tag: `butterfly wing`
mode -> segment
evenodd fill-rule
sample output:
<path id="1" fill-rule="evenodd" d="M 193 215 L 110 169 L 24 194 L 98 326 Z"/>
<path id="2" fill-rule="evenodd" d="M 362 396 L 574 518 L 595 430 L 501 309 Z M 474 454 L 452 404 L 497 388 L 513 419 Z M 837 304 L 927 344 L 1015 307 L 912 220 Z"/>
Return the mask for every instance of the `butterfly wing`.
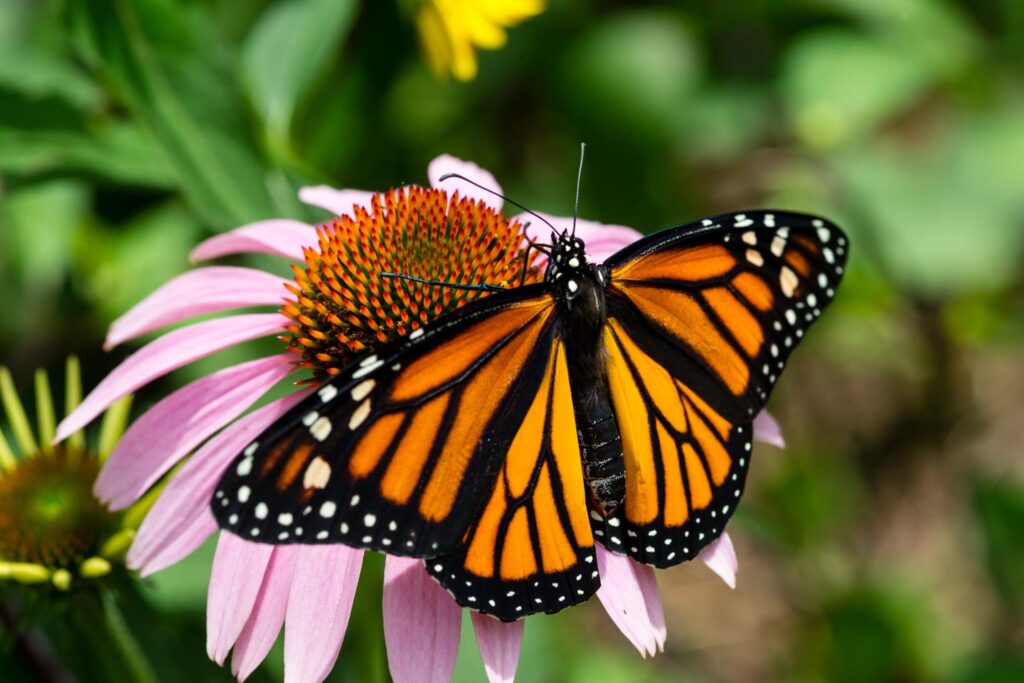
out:
<path id="1" fill-rule="evenodd" d="M 220 526 L 245 538 L 266 543 L 339 543 L 415 557 L 430 557 L 455 550 L 491 489 L 514 436 L 512 428 L 522 422 L 540 386 L 545 382 L 554 335 L 554 301 L 541 284 L 496 294 L 469 305 L 429 329 L 387 346 L 351 365 L 296 406 L 244 450 L 227 469 L 210 504 Z"/>
<path id="2" fill-rule="evenodd" d="M 605 546 L 657 566 L 669 566 L 691 558 L 720 534 L 741 495 L 750 455 L 753 417 L 763 407 L 793 348 L 831 299 L 844 270 L 847 241 L 837 226 L 817 217 L 781 212 L 751 212 L 721 216 L 654 234 L 609 259 L 608 321 L 604 339 L 611 396 L 622 438 L 626 473 L 625 501 L 620 513 L 596 525 L 594 532 Z"/>
<path id="3" fill-rule="evenodd" d="M 599 587 L 590 523 L 587 514 L 582 468 L 564 346 L 557 340 L 548 353 L 544 378 L 534 394 L 525 418 L 517 425 L 499 476 L 495 479 L 482 512 L 475 519 L 456 553 L 426 561 L 429 572 L 462 604 L 507 621 L 540 611 L 555 612 L 589 598 Z"/>

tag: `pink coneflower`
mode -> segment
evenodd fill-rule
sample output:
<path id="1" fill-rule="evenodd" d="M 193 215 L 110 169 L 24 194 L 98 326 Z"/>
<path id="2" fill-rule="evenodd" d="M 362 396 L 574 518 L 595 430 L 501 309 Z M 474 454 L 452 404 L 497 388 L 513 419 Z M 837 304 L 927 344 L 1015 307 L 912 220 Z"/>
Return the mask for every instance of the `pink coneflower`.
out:
<path id="1" fill-rule="evenodd" d="M 444 155 L 431 162 L 428 172 L 433 189 L 409 187 L 382 194 L 318 187 L 302 189 L 300 199 L 339 216 L 318 228 L 286 219 L 250 224 L 203 242 L 191 254 L 196 261 L 252 251 L 274 254 L 293 261 L 294 282 L 250 268 L 216 266 L 199 268 L 171 280 L 115 322 L 108 333 L 107 348 L 194 316 L 244 307 L 276 307 L 274 312 L 231 315 L 175 329 L 143 347 L 117 367 L 59 427 L 58 438 L 86 424 L 118 398 L 189 362 L 242 342 L 275 334 L 289 347 L 280 354 L 232 366 L 195 381 L 161 400 L 131 425 L 99 476 L 95 494 L 116 510 L 131 505 L 183 458 L 192 455 L 166 486 L 143 523 L 128 556 L 128 565 L 148 575 L 181 560 L 219 530 L 207 505 L 222 472 L 242 448 L 305 395 L 303 389 L 243 415 L 262 395 L 287 376 L 310 383 L 336 372 L 361 350 L 400 337 L 484 293 L 440 288 L 378 277 L 389 267 L 430 279 L 512 285 L 538 278 L 538 270 L 524 267 L 523 251 L 526 217 L 503 218 L 497 197 L 455 178 L 439 183 L 446 173 L 459 173 L 485 187 L 501 191 L 493 176 L 474 165 Z M 262 661 L 284 625 L 286 678 L 291 681 L 320 681 L 331 671 L 342 645 L 364 552 L 344 546 L 262 546 L 223 532 L 219 537 L 209 590 L 207 646 L 210 657 L 221 664 L 233 649 L 232 671 L 242 680 Z M 462 608 L 427 574 L 422 561 L 389 556 L 385 565 L 383 619 L 391 675 L 397 681 L 444 681 L 450 677 L 457 651 Z M 602 587 L 597 596 L 616 625 L 643 655 L 653 654 L 664 645 L 665 625 L 652 568 L 597 548 Z M 473 613 L 472 619 L 489 679 L 513 679 L 524 622 L 504 623 Z M 639 237 L 631 228 L 579 221 L 576 230 L 600 260 Z M 734 585 L 737 560 L 727 533 L 701 553 L 701 558 L 730 585 Z M 778 429 L 764 413 L 755 423 L 755 436 L 778 443 Z M 567 226 L 569 219 L 550 217 L 555 226 Z"/>

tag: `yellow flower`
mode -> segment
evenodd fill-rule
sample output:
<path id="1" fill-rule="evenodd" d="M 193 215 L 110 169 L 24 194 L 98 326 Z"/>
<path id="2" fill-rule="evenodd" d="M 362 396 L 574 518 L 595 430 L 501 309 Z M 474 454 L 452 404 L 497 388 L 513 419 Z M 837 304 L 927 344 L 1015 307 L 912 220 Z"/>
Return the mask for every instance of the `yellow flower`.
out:
<path id="1" fill-rule="evenodd" d="M 441 76 L 450 73 L 463 82 L 472 80 L 477 74 L 476 49 L 498 49 L 505 44 L 507 36 L 505 29 L 544 11 L 547 0 L 424 0 L 418 8 L 416 18 L 427 60 L 434 72 Z"/>

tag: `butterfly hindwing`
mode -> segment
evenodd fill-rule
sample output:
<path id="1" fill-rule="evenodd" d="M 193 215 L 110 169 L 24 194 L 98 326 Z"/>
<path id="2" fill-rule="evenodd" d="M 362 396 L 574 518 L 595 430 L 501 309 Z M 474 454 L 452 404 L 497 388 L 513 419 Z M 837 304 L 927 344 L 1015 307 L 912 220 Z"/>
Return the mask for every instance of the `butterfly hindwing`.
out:
<path id="1" fill-rule="evenodd" d="M 539 285 L 493 296 L 463 308 L 459 315 L 362 358 L 307 397 L 235 459 L 219 484 L 212 507 L 220 525 L 250 540 L 273 543 L 341 543 L 409 556 L 426 557 L 452 551 L 457 546 L 491 488 L 511 437 L 507 427 L 521 422 L 542 379 L 553 334 L 553 300 Z"/>
<path id="2" fill-rule="evenodd" d="M 598 588 L 599 580 L 585 498 L 583 474 L 563 343 L 555 342 L 547 355 L 545 376 L 533 397 L 525 417 L 517 426 L 499 474 L 494 481 L 485 503 L 456 553 L 426 561 L 428 570 L 460 603 L 507 621 L 540 611 L 553 612 L 588 599 Z"/>
<path id="3" fill-rule="evenodd" d="M 735 425 L 723 417 L 682 380 L 677 379 L 642 350 L 618 321 L 611 319 L 605 331 L 609 387 L 620 432 L 625 469 L 625 502 L 614 515 L 594 523 L 594 532 L 600 542 L 613 551 L 627 554 L 643 563 L 661 567 L 672 566 L 694 557 L 700 550 L 718 536 L 733 513 L 744 486 L 751 449 L 751 425 Z"/>

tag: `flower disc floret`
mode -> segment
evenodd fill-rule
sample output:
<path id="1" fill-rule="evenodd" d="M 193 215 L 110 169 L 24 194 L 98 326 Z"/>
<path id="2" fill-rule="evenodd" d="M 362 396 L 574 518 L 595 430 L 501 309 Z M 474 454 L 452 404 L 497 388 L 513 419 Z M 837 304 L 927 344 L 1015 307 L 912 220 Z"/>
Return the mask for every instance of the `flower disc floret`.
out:
<path id="1" fill-rule="evenodd" d="M 337 373 L 358 353 L 406 335 L 472 301 L 490 295 L 487 291 L 464 289 L 382 275 L 392 273 L 430 281 L 467 285 L 511 286 L 539 281 L 540 273 L 524 252 L 525 229 L 518 221 L 509 219 L 483 202 L 440 190 L 411 186 L 373 195 L 368 208 L 356 205 L 352 212 L 317 227 L 318 245 L 304 249 L 305 266 L 294 265 L 295 282 L 287 285 L 294 298 L 286 303 L 282 311 L 291 321 L 285 338 L 290 350 L 300 355 L 300 364 L 312 370 L 318 380 Z"/>
<path id="2" fill-rule="evenodd" d="M 82 450 L 59 448 L 25 460 L 16 468 L 0 476 L 0 557 L 7 561 L 36 563 L 52 567 L 66 567 L 75 565 L 98 551 L 103 540 L 117 525 L 119 516 L 112 513 L 93 496 L 92 488 L 100 468 L 99 457 Z"/>

